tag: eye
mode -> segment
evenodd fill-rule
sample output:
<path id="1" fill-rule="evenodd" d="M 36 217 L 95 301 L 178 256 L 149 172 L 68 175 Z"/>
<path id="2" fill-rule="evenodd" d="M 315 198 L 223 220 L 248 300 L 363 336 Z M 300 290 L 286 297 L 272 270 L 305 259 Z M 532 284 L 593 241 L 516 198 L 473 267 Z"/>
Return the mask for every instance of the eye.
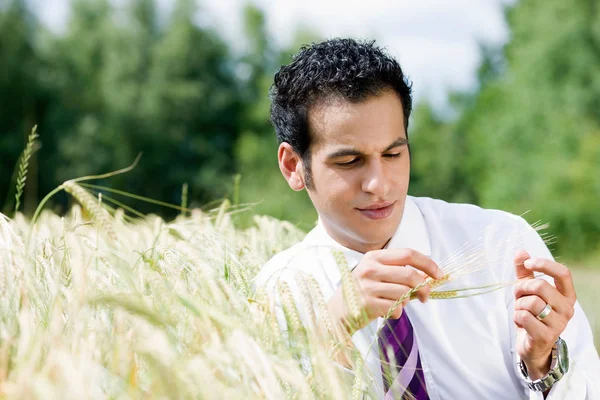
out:
<path id="1" fill-rule="evenodd" d="M 384 157 L 393 159 L 396 158 L 400 157 L 402 153 L 392 153 L 390 154 L 384 154 Z"/>
<path id="2" fill-rule="evenodd" d="M 342 162 L 336 163 L 336 165 L 344 167 L 345 166 L 351 166 L 358 163 L 359 159 L 360 158 L 355 158 L 351 160 L 346 162 Z"/>

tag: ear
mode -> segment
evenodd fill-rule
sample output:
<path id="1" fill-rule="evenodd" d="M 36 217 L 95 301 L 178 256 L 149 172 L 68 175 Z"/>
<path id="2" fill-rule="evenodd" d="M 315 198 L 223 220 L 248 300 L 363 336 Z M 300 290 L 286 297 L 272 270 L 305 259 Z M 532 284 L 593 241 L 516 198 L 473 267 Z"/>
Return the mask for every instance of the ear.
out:
<path id="1" fill-rule="evenodd" d="M 294 151 L 289 143 L 284 142 L 280 144 L 278 151 L 278 157 L 279 167 L 284 177 L 287 181 L 289 185 L 293 190 L 298 191 L 304 189 L 305 185 L 304 186 L 303 165 L 300 156 Z"/>

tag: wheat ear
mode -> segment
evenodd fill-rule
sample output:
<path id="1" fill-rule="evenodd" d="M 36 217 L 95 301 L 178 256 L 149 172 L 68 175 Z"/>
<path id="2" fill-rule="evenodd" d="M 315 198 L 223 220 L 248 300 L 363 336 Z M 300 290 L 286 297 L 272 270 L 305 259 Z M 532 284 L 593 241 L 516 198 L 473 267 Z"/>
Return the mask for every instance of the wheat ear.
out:
<path id="1" fill-rule="evenodd" d="M 361 297 L 355 280 L 351 274 L 347 261 L 343 253 L 334 250 L 333 255 L 340 271 L 343 295 L 349 312 L 349 319 L 347 322 L 352 331 L 357 327 L 364 325 L 363 323 L 367 318 L 361 306 Z"/>
<path id="2" fill-rule="evenodd" d="M 15 204 L 15 212 L 17 212 L 20 206 L 20 199 L 23 193 L 27 177 L 28 169 L 29 165 L 29 161 L 34 151 L 34 146 L 35 142 L 38 137 L 37 132 L 37 125 L 33 127 L 31 132 L 28 138 L 25 150 L 23 152 L 19 163 L 18 172 L 16 183 Z"/>
<path id="3" fill-rule="evenodd" d="M 362 374 L 363 376 L 364 361 L 360 355 L 356 357 L 354 370 L 355 374 L 355 378 L 352 390 L 352 400 L 362 400 L 364 396 L 363 387 L 363 383 Z"/>
<path id="4" fill-rule="evenodd" d="M 102 228 L 107 234 L 109 238 L 114 241 L 118 240 L 114 231 L 107 211 L 100 206 L 97 199 L 82 187 L 73 181 L 67 181 L 62 186 L 64 190 L 75 198 L 82 206 L 88 212 L 96 219 Z"/>
<path id="5" fill-rule="evenodd" d="M 303 328 L 300 315 L 296 306 L 291 290 L 289 286 L 286 281 L 282 281 L 278 283 L 278 289 L 284 314 L 286 318 L 289 327 L 292 334 L 291 336 L 297 337 L 303 334 Z"/>

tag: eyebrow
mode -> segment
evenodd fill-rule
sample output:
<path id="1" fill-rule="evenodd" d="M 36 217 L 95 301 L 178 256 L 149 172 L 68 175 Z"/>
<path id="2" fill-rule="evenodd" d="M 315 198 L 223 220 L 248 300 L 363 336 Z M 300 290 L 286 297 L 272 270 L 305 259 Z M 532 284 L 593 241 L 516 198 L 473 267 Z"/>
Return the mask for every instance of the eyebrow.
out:
<path id="1" fill-rule="evenodd" d="M 334 152 L 328 154 L 327 159 L 332 159 L 340 157 L 349 156 L 364 156 L 363 152 L 350 148 L 345 149 L 341 149 Z M 404 137 L 400 137 L 390 144 L 383 152 L 386 152 L 394 148 L 406 145 L 408 144 L 408 140 Z"/>

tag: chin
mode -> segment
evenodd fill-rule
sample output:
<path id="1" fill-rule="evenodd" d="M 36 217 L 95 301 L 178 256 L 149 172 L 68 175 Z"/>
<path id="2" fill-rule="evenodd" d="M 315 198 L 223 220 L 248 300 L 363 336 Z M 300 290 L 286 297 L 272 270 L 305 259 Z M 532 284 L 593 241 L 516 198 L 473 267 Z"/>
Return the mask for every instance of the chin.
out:
<path id="1" fill-rule="evenodd" d="M 399 225 L 399 221 L 391 220 L 384 223 L 374 224 L 368 227 L 370 229 L 366 230 L 364 225 L 360 236 L 365 243 L 374 244 L 378 244 L 383 242 L 387 242 L 396 232 Z"/>
<path id="2" fill-rule="evenodd" d="M 376 245 L 381 243 L 386 242 L 395 234 L 395 230 L 385 229 L 378 229 L 377 233 L 378 234 L 374 235 L 372 230 L 365 232 L 361 232 L 361 234 L 357 235 L 360 241 L 366 244 L 372 245 Z"/>

